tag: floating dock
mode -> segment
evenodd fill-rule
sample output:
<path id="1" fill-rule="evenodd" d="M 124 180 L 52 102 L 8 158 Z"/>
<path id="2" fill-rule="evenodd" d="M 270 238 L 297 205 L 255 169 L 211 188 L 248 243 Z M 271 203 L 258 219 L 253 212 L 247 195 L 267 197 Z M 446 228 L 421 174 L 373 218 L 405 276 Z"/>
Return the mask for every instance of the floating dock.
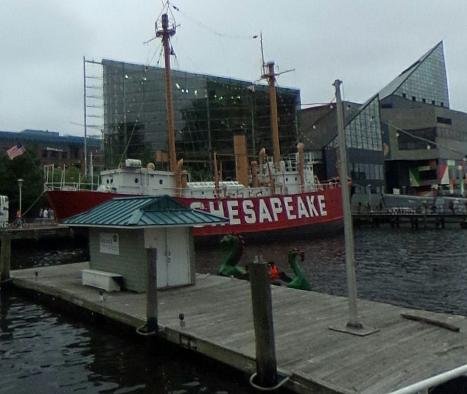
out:
<path id="1" fill-rule="evenodd" d="M 352 215 L 355 226 L 369 225 L 373 227 L 378 227 L 383 224 L 388 224 L 392 227 L 398 228 L 404 226 L 409 226 L 413 229 L 426 228 L 444 228 L 447 226 L 458 225 L 462 228 L 467 228 L 467 214 L 461 213 L 436 213 L 432 214 L 409 212 L 396 212 L 392 213 L 382 212 L 370 212 L 366 213 L 353 213 Z"/>
<path id="2" fill-rule="evenodd" d="M 330 330 L 331 326 L 345 326 L 348 305 L 347 298 L 272 286 L 272 296 L 278 371 L 291 377 L 284 387 L 299 393 L 386 393 L 460 366 L 466 363 L 467 333 L 467 318 L 462 316 L 425 312 L 364 300 L 359 301 L 359 314 L 365 326 L 376 328 L 377 332 L 367 336 L 358 336 Z M 249 374 L 255 372 L 255 342 L 252 312 L 250 284 L 246 281 L 199 273 L 196 278 L 196 285 L 166 290 L 158 292 L 158 319 L 160 336 L 171 342 L 231 366 Z M 137 328 L 146 323 L 146 295 L 127 292 L 106 293 L 103 300 L 97 289 L 82 286 L 80 270 L 88 268 L 88 263 L 75 263 L 66 265 L 11 271 L 11 281 L 14 286 L 54 297 L 123 324 Z M 182 323 L 179 317 L 181 313 L 185 316 Z"/>

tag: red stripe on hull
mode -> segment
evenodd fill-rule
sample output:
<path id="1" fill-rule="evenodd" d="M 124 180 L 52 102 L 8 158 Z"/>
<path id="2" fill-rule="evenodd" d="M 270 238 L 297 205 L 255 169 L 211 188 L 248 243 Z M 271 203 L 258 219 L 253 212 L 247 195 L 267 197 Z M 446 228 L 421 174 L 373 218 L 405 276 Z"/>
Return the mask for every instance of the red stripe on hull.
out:
<path id="1" fill-rule="evenodd" d="M 81 191 L 66 191 L 47 191 L 47 197 L 50 205 L 53 209 L 55 213 L 55 217 L 60 221 L 66 218 L 88 210 L 98 205 L 115 197 L 122 197 L 122 194 L 107 193 L 83 190 Z"/>
<path id="2" fill-rule="evenodd" d="M 177 198 L 182 204 L 230 218 L 230 224 L 218 226 L 207 226 L 199 228 L 194 228 L 193 233 L 197 237 L 230 234 L 261 233 L 271 231 L 278 231 L 323 225 L 342 220 L 341 191 L 339 187 L 331 187 L 317 192 L 288 195 L 282 195 L 245 198 Z M 101 203 L 116 197 L 122 197 L 122 194 L 107 193 L 90 191 L 49 191 L 47 197 L 59 220 L 88 210 Z"/>

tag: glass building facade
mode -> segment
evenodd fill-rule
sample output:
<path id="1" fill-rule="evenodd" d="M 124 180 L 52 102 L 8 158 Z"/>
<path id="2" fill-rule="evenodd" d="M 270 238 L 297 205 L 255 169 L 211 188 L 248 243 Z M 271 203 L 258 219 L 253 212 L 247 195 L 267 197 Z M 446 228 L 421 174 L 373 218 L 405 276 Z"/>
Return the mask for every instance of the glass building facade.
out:
<path id="1" fill-rule="evenodd" d="M 375 151 L 382 151 L 382 143 L 380 123 L 379 100 L 379 96 L 375 96 L 363 105 L 358 114 L 351 119 L 345 127 L 346 143 L 348 148 L 361 149 Z"/>
<path id="2" fill-rule="evenodd" d="M 199 174 L 201 179 L 204 172 L 207 178 L 210 172 L 213 152 L 217 152 L 223 165 L 223 171 L 227 176 L 234 167 L 233 146 L 233 134 L 239 132 L 246 133 L 248 154 L 255 157 L 262 147 L 272 152 L 268 87 L 263 85 L 255 85 L 250 82 L 206 75 L 189 73 L 175 70 L 172 74 L 173 98 L 175 118 L 177 158 L 183 158 L 185 164 Z M 106 167 L 114 167 L 126 157 L 141 159 L 145 162 L 152 161 L 157 150 L 167 151 L 167 135 L 164 69 L 107 60 L 103 60 L 104 90 L 104 134 Z M 281 149 L 284 154 L 294 151 L 297 140 L 297 127 L 296 112 L 300 105 L 300 90 L 277 87 L 278 111 Z"/>
<path id="3" fill-rule="evenodd" d="M 443 42 L 440 42 L 417 61 L 404 71 L 396 78 L 384 88 L 380 92 L 381 100 L 390 95 L 400 96 L 409 100 L 416 101 L 449 108 L 449 95 L 444 55 Z"/>
<path id="4" fill-rule="evenodd" d="M 346 122 L 345 129 L 349 177 L 351 177 L 355 191 L 360 192 L 365 192 L 369 186 L 373 192 L 383 192 L 384 178 L 384 161 L 379 101 L 379 96 L 376 95 L 363 104 L 357 113 Z M 337 136 L 325 147 L 325 153 L 328 178 L 337 176 L 337 151 L 338 145 Z"/>

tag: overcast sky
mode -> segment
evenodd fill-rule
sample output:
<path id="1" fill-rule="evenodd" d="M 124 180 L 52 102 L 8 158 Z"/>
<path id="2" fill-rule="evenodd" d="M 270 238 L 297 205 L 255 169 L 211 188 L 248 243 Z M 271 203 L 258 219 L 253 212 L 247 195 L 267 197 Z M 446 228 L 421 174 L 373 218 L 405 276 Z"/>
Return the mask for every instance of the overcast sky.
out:
<path id="1" fill-rule="evenodd" d="M 173 43 L 177 58 L 174 67 L 182 70 L 225 76 L 252 81 L 258 79 L 260 72 L 260 42 L 250 37 L 263 31 L 266 60 L 275 60 L 280 70 L 296 69 L 279 77 L 279 85 L 300 88 L 302 103 L 329 102 L 333 95 L 332 82 L 337 78 L 344 80 L 344 99 L 361 102 L 366 100 L 438 42 L 444 40 L 451 108 L 467 112 L 467 0 L 279 0 L 172 0 L 181 11 L 173 10 L 178 27 Z M 56 130 L 66 134 L 83 135 L 82 127 L 72 123 L 83 123 L 82 56 L 99 60 L 103 58 L 146 64 L 152 59 L 151 66 L 158 60 L 152 57 L 160 45 L 156 40 L 145 46 L 144 41 L 154 36 L 154 22 L 162 7 L 162 0 L 0 0 L 0 47 L 1 61 L 0 108 L 0 130 L 21 130 L 27 128 Z"/>

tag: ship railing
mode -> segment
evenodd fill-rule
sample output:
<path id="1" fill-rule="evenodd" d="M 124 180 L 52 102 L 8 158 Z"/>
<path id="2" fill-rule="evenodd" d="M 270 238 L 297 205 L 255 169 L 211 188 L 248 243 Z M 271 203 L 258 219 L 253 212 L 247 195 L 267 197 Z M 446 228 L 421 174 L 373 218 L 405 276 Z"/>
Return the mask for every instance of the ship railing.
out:
<path id="1" fill-rule="evenodd" d="M 291 190 L 287 185 L 277 186 L 274 194 L 269 186 L 263 186 L 252 188 L 239 187 L 237 188 L 232 187 L 226 188 L 220 188 L 218 193 L 213 189 L 208 191 L 199 189 L 186 189 L 174 190 L 179 193 L 174 195 L 180 195 L 189 198 L 213 198 L 217 197 L 222 198 L 247 198 L 267 196 L 271 196 L 275 194 L 286 194 Z M 325 182 L 305 186 L 304 192 L 317 192 L 335 188 L 340 186 L 339 182 L 334 182 Z"/>
<path id="2" fill-rule="evenodd" d="M 54 164 L 48 164 L 43 166 L 44 190 L 83 190 L 81 189 L 90 190 L 94 190 L 99 184 L 99 176 L 97 179 L 97 183 L 92 182 L 95 177 L 91 177 L 91 183 L 82 182 L 81 174 L 78 174 L 78 181 L 67 181 L 67 171 L 66 173 L 67 168 L 64 163 L 63 168 L 55 168 Z M 58 181 L 54 181 L 58 177 L 61 179 Z"/>
<path id="3" fill-rule="evenodd" d="M 317 183 L 312 186 L 318 190 L 332 189 L 338 187 L 340 187 L 340 184 L 338 180 L 329 180 L 329 181 Z"/>
<path id="4" fill-rule="evenodd" d="M 467 364 L 462 366 L 461 366 L 426 379 L 392 392 L 389 394 L 418 394 L 416 393 L 428 394 L 430 391 L 430 389 L 439 385 L 450 381 L 457 378 L 467 375 Z"/>
<path id="5" fill-rule="evenodd" d="M 44 190 L 47 191 L 71 191 L 90 190 L 94 190 L 96 185 L 91 183 L 73 182 L 64 183 L 62 182 L 46 182 L 44 185 Z"/>

